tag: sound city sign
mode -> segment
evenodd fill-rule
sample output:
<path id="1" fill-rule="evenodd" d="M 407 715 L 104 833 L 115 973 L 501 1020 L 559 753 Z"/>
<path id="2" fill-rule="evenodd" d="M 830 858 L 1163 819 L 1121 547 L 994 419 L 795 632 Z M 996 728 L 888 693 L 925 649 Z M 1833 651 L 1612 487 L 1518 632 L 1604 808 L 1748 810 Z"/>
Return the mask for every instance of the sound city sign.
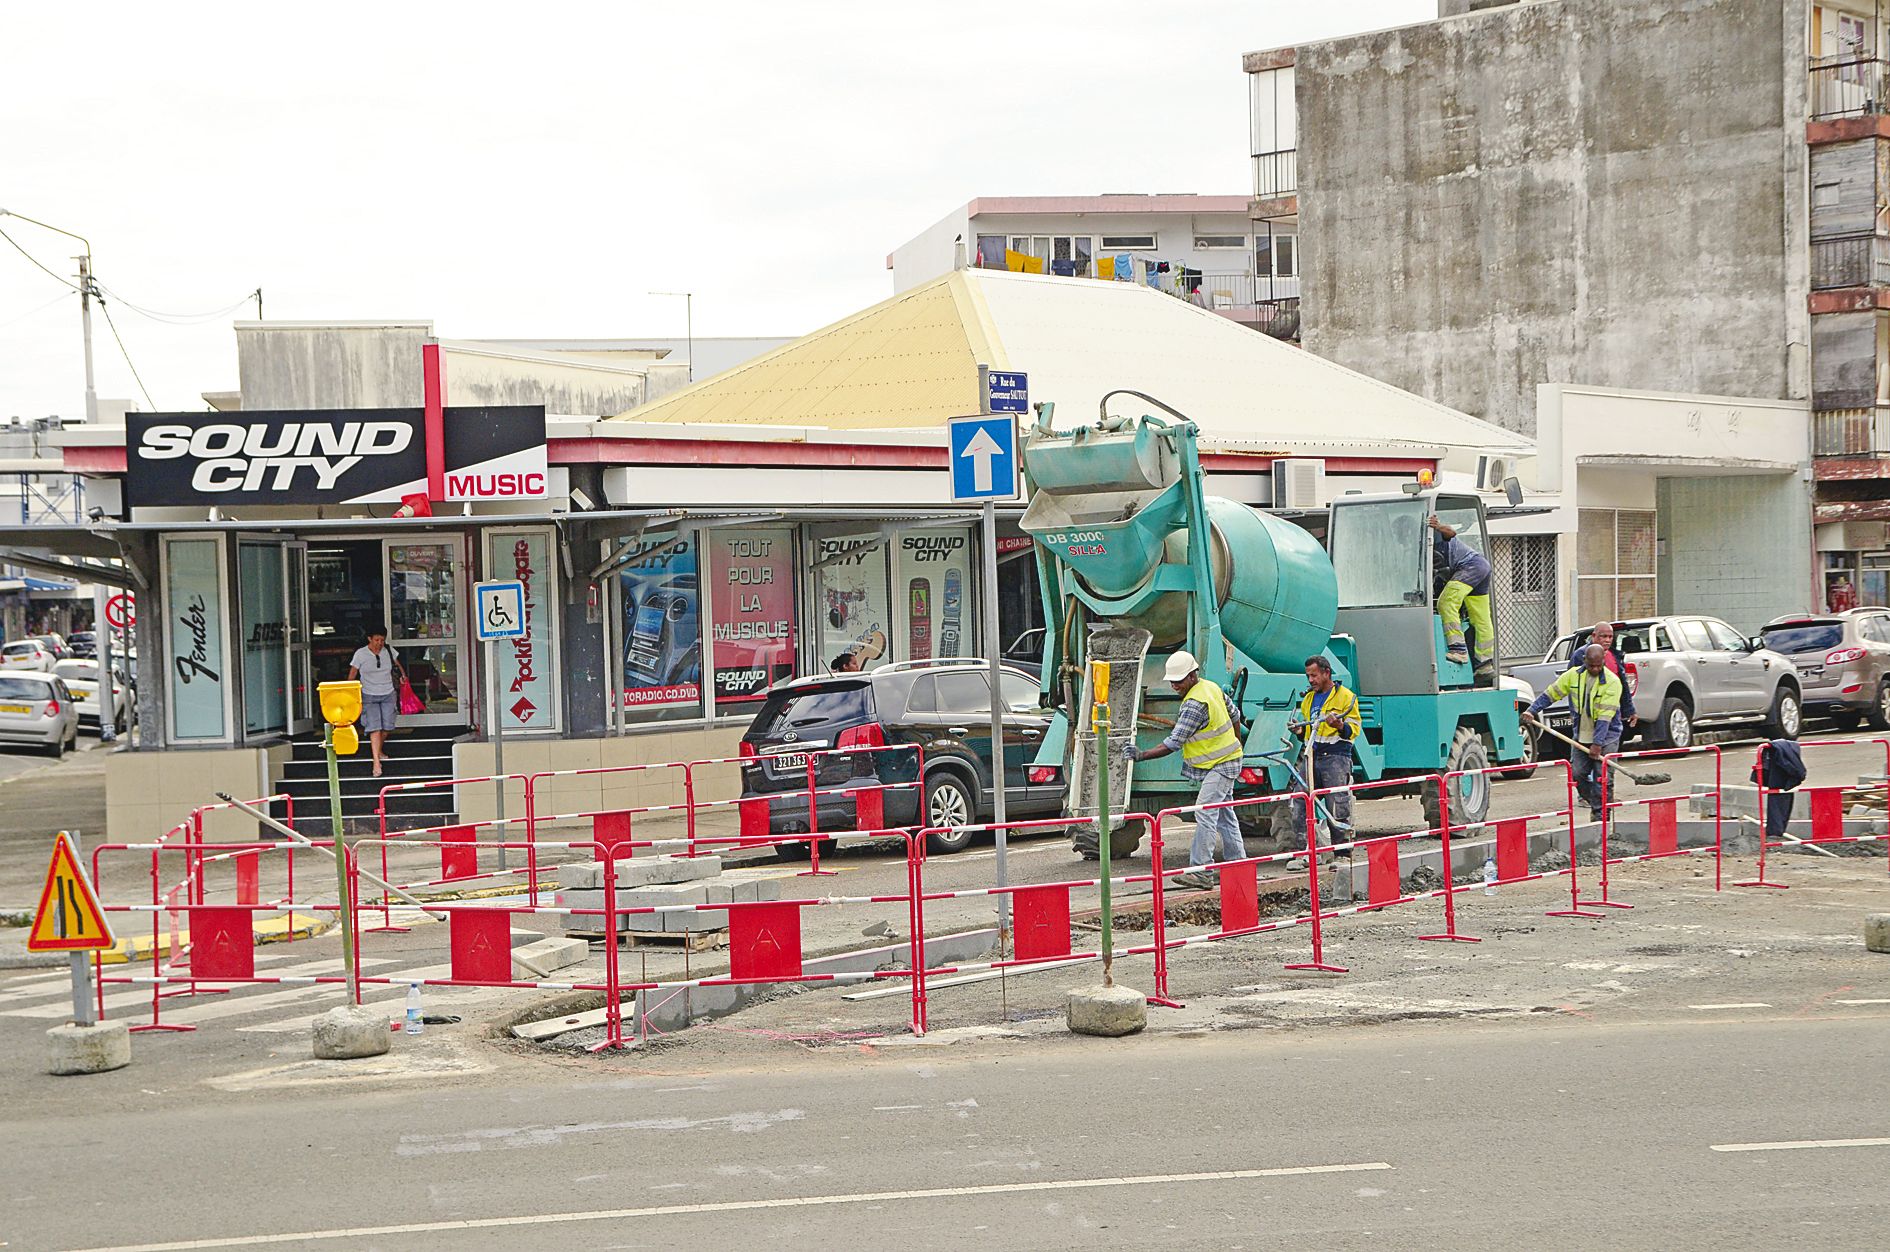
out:
<path id="1" fill-rule="evenodd" d="M 422 408 L 127 414 L 126 499 L 132 507 L 270 504 L 390 504 L 427 490 L 427 452 Z M 444 414 L 444 502 L 542 499 L 548 494 L 545 419 L 543 406 L 448 407 Z"/>

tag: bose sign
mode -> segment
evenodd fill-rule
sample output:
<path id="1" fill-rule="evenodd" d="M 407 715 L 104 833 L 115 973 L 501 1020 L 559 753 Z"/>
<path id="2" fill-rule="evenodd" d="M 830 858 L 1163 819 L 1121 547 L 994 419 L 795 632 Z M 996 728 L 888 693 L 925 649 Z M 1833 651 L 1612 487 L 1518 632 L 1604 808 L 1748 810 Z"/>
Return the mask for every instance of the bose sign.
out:
<path id="1" fill-rule="evenodd" d="M 127 414 L 126 501 L 134 507 L 250 503 L 398 503 L 403 496 L 425 492 L 427 467 L 423 411 L 419 409 L 282 411 L 206 414 Z M 444 426 L 445 500 L 540 499 L 548 495 L 544 410 L 537 406 L 447 408 Z"/>

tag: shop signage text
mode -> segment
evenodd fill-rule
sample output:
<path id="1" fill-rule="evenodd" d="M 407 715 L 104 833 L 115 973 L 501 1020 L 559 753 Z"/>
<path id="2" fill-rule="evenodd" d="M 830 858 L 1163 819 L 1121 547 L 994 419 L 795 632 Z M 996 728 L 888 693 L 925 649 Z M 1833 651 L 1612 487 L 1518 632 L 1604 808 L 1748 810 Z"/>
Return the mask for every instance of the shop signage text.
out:
<path id="1" fill-rule="evenodd" d="M 423 409 L 265 411 L 218 414 L 128 414 L 126 496 L 133 507 L 257 503 L 398 503 L 404 495 L 426 491 L 426 456 Z M 445 423 L 446 502 L 542 498 L 548 493 L 544 413 L 542 406 L 448 407 Z"/>

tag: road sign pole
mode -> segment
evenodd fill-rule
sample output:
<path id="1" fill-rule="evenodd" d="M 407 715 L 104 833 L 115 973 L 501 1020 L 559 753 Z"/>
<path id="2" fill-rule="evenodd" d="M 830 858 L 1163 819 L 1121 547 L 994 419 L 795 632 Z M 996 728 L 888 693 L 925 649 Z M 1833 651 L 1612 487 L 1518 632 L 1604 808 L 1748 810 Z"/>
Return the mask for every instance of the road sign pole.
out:
<path id="1" fill-rule="evenodd" d="M 507 869 L 507 850 L 504 845 L 509 839 L 506 824 L 506 782 L 503 758 L 503 711 L 500 706 L 497 658 L 497 640 L 487 642 L 486 655 L 491 715 L 491 735 L 494 751 L 494 763 L 497 828 L 500 834 L 499 869 Z"/>
<path id="2" fill-rule="evenodd" d="M 1010 938 L 1012 922 L 1011 898 L 1008 892 L 1006 809 L 1007 769 L 1004 717 L 1006 711 L 1002 693 L 997 582 L 997 533 L 994 501 L 987 499 L 982 508 L 983 618 L 984 644 L 988 662 L 991 693 L 990 728 L 992 747 L 996 861 L 1001 946 Z"/>
<path id="3" fill-rule="evenodd" d="M 72 951 L 69 956 L 73 1002 L 73 1021 L 79 1025 L 95 1025 L 97 1020 L 90 982 L 91 953 L 87 951 Z M 66 910 L 62 907 L 55 917 L 55 929 L 57 937 L 62 940 L 67 939 Z M 75 856 L 81 849 L 81 840 L 78 832 L 71 832 L 71 842 Z"/>

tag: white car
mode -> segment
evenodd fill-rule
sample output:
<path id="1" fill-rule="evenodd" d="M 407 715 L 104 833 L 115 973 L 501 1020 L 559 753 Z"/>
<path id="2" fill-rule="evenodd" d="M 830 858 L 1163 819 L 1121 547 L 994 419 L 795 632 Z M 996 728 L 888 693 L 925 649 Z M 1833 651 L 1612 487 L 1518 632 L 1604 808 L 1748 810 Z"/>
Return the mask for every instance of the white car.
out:
<path id="1" fill-rule="evenodd" d="M 73 659 L 56 661 L 53 672 L 64 680 L 77 702 L 79 723 L 97 730 L 100 726 L 99 669 L 97 661 Z M 113 680 L 111 705 L 114 728 L 121 734 L 127 726 L 127 691 L 124 678 L 121 673 Z"/>
<path id="2" fill-rule="evenodd" d="M 56 653 L 38 640 L 30 639 L 6 643 L 0 650 L 0 671 L 28 671 L 50 673 L 57 659 Z"/>
<path id="3" fill-rule="evenodd" d="M 21 743 L 38 746 L 56 759 L 77 742 L 79 714 L 76 701 L 63 679 L 54 674 L 34 672 L 0 672 L 0 743 Z"/>

